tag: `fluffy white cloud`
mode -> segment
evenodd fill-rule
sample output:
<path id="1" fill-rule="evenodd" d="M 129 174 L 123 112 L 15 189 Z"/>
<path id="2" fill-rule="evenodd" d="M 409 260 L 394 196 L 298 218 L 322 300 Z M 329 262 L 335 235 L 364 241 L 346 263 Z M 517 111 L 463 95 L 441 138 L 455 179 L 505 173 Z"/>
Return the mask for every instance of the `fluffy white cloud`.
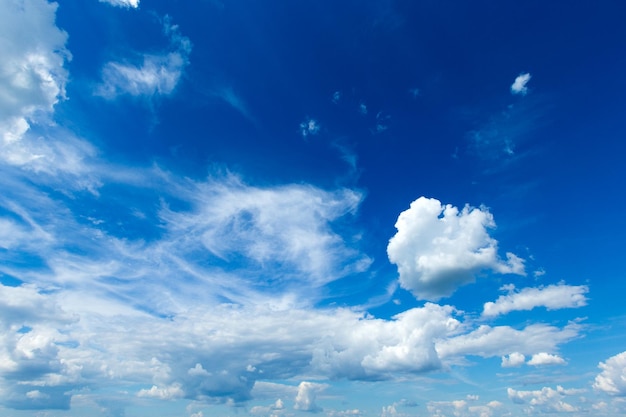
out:
<path id="1" fill-rule="evenodd" d="M 566 361 L 558 355 L 551 354 L 544 352 L 540 352 L 533 355 L 527 364 L 532 366 L 553 365 L 562 365 L 566 364 Z"/>
<path id="2" fill-rule="evenodd" d="M 497 253 L 497 241 L 489 236 L 488 229 L 495 227 L 493 216 L 485 209 L 466 206 L 460 211 L 452 205 L 442 205 L 438 200 L 421 197 L 412 203 L 409 209 L 401 213 L 395 225 L 398 233 L 390 240 L 387 250 L 390 261 L 397 265 L 402 287 L 409 290 L 419 299 L 436 300 L 450 295 L 460 286 L 474 281 L 476 274 L 482 270 L 491 270 L 498 273 L 524 274 L 524 261 L 511 253 L 507 253 L 507 261 L 500 260 Z"/>
<path id="3" fill-rule="evenodd" d="M 114 98 L 122 94 L 129 94 L 133 96 L 143 96 L 168 95 L 173 92 L 179 81 L 184 69 L 189 64 L 189 55 L 191 51 L 191 43 L 188 38 L 181 35 L 176 25 L 172 25 L 170 21 L 166 16 L 164 24 L 164 32 L 169 38 L 175 50 L 171 52 L 160 54 L 143 54 L 141 64 L 135 64 L 127 62 L 110 62 L 105 65 L 102 71 L 102 83 L 95 93 L 106 98 Z"/>
<path id="4" fill-rule="evenodd" d="M 149 389 L 144 389 L 140 390 L 137 394 L 138 397 L 153 398 L 164 400 L 169 400 L 183 397 L 184 393 L 181 388 L 180 384 L 172 384 L 174 385 L 163 387 L 158 387 L 154 385 Z"/>
<path id="5" fill-rule="evenodd" d="M 548 387 L 544 387 L 540 390 L 520 391 L 510 388 L 507 389 L 508 397 L 515 403 L 529 405 L 528 412 L 529 414 L 537 411 L 542 412 L 573 412 L 580 411 L 580 406 L 572 404 L 572 400 L 564 401 L 569 397 L 578 396 L 586 391 L 579 389 L 565 389 L 558 385 L 555 389 Z"/>
<path id="6" fill-rule="evenodd" d="M 526 85 L 531 78 L 531 73 L 523 73 L 516 77 L 514 82 L 510 88 L 512 94 L 518 94 L 523 95 L 527 94 L 528 90 Z"/>
<path id="7" fill-rule="evenodd" d="M 389 379 L 393 373 L 415 373 L 438 369 L 441 365 L 439 356 L 435 347 L 435 340 L 454 334 L 461 324 L 451 316 L 454 310 L 450 307 L 427 303 L 424 307 L 411 309 L 393 317 L 391 321 L 373 319 L 361 321 L 357 326 L 352 326 L 350 333 L 336 333 L 332 339 L 324 339 L 316 346 L 311 363 L 319 372 L 332 377 L 344 377 L 352 379 Z"/>
<path id="8" fill-rule="evenodd" d="M 531 310 L 537 307 L 544 307 L 550 310 L 565 308 L 575 308 L 585 306 L 588 301 L 585 295 L 588 291 L 588 286 L 573 286 L 562 284 L 550 285 L 545 287 L 533 288 L 525 288 L 519 291 L 515 291 L 515 287 L 512 285 L 502 287 L 510 293 L 499 297 L 495 302 L 488 302 L 484 304 L 483 316 L 490 317 L 506 314 L 512 311 Z"/>
<path id="9" fill-rule="evenodd" d="M 60 100 L 65 98 L 65 87 L 68 77 L 64 64 L 71 58 L 66 46 L 67 34 L 56 26 L 55 21 L 57 4 L 41 0 L 8 0 L 0 3 L 0 89 L 0 158 L 11 164 L 22 165 L 40 157 L 36 149 L 20 142 L 33 124 L 51 124 L 50 118 L 55 104 Z"/>
<path id="10" fill-rule="evenodd" d="M 507 367 L 518 367 L 524 364 L 526 359 L 524 355 L 518 352 L 514 352 L 506 356 L 502 356 L 502 359 L 501 366 L 506 368 Z"/>
<path id="11" fill-rule="evenodd" d="M 102 2 L 110 4 L 114 6 L 120 7 L 133 8 L 138 8 L 140 1 L 141 0 L 100 0 L 100 2 Z"/>
<path id="12" fill-rule="evenodd" d="M 626 396 L 626 351 L 625 351 L 607 359 L 605 362 L 600 362 L 598 366 L 602 371 L 599 375 L 596 376 L 593 386 L 596 389 L 612 395 L 621 396 Z"/>
<path id="13" fill-rule="evenodd" d="M 320 407 L 316 404 L 316 400 L 317 394 L 327 388 L 327 384 L 320 384 L 304 381 L 299 384 L 297 394 L 294 401 L 294 408 L 298 410 L 305 411 L 314 412 L 320 410 Z"/>

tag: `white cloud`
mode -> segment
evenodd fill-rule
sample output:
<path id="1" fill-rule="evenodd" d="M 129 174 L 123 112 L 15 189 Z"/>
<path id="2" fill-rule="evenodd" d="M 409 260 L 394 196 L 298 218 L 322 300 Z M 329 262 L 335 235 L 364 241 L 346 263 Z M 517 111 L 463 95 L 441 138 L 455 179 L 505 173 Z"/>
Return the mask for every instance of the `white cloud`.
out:
<path id="1" fill-rule="evenodd" d="M 468 355 L 474 355 L 484 357 L 494 357 L 507 355 L 511 352 L 516 352 L 526 355 L 531 355 L 538 352 L 546 352 L 555 351 L 557 346 L 577 338 L 581 329 L 579 324 L 571 323 L 563 328 L 542 324 L 531 324 L 520 330 L 507 326 L 492 327 L 484 325 L 468 333 L 446 339 L 437 343 L 437 350 L 442 358 L 451 358 Z"/>
<path id="2" fill-rule="evenodd" d="M 511 253 L 507 253 L 507 261 L 502 261 L 497 254 L 497 241 L 489 236 L 488 229 L 496 227 L 492 215 L 485 209 L 473 208 L 466 206 L 460 211 L 452 205 L 442 205 L 438 200 L 421 197 L 410 204 L 410 208 L 399 215 L 396 225 L 397 233 L 390 241 L 387 250 L 390 261 L 398 266 L 401 287 L 409 290 L 419 299 L 436 300 L 451 295 L 458 287 L 474 281 L 476 274 L 482 270 L 491 270 L 498 273 L 508 273 L 524 275 L 524 261 Z"/>
<path id="3" fill-rule="evenodd" d="M 620 396 L 626 396 L 626 351 L 623 352 L 611 357 L 604 362 L 600 362 L 598 366 L 602 371 L 601 373 L 596 376 L 593 386 L 596 390 L 602 391 L 611 395 Z"/>
<path id="4" fill-rule="evenodd" d="M 238 178 L 232 177 L 224 181 L 212 181 L 196 184 L 189 188 L 177 190 L 176 193 L 185 193 L 193 207 L 193 211 L 174 211 L 165 206 L 159 215 L 173 237 L 178 236 L 177 241 L 184 251 L 203 249 L 224 260 L 243 255 L 254 263 L 253 272 L 257 277 L 264 276 L 279 288 L 298 283 L 314 288 L 332 281 L 346 274 L 366 270 L 370 263 L 369 258 L 346 246 L 342 238 L 332 230 L 331 223 L 355 212 L 363 196 L 346 188 L 328 192 L 313 187 L 293 185 L 263 189 L 245 185 Z"/>
<path id="5" fill-rule="evenodd" d="M 526 85 L 531 78 L 531 74 L 527 73 L 523 73 L 516 77 L 514 82 L 510 88 L 512 94 L 526 95 L 528 91 Z"/>
<path id="6" fill-rule="evenodd" d="M 531 413 L 536 411 L 545 412 L 573 412 L 580 411 L 580 407 L 576 405 L 571 404 L 571 400 L 564 401 L 569 397 L 578 396 L 586 391 L 579 389 L 565 389 L 559 385 L 555 389 L 548 387 L 544 387 L 540 390 L 524 391 L 520 391 L 510 388 L 507 389 L 508 396 L 514 403 L 521 404 L 525 404 L 530 406 L 529 410 Z"/>
<path id="7" fill-rule="evenodd" d="M 566 364 L 566 361 L 558 355 L 551 354 L 544 352 L 539 352 L 541 353 L 534 354 L 527 364 L 532 366 L 553 365 L 562 365 Z"/>
<path id="8" fill-rule="evenodd" d="M 144 96 L 167 95 L 171 94 L 177 85 L 185 68 L 189 62 L 189 55 L 191 51 L 191 41 L 180 34 L 177 25 L 172 25 L 167 16 L 164 20 L 164 32 L 169 38 L 175 50 L 171 52 L 160 54 L 142 54 L 142 62 L 138 65 L 127 62 L 109 62 L 102 68 L 102 84 L 96 89 L 96 94 L 111 99 L 123 94 L 129 94 L 133 96 Z"/>
<path id="9" fill-rule="evenodd" d="M 545 326 L 520 330 L 495 328 L 473 329 L 473 322 L 464 324 L 453 307 L 427 303 L 423 307 L 409 309 L 389 319 L 378 319 L 360 311 L 340 307 L 314 308 L 329 283 L 349 274 L 366 270 L 371 260 L 352 247 L 359 239 L 346 220 L 357 210 L 363 195 L 350 189 L 324 190 L 303 184 L 260 187 L 245 184 L 233 175 L 200 182 L 178 178 L 155 168 L 149 172 L 119 173 L 118 180 L 147 207 L 143 221 L 160 224 L 160 235 L 149 242 L 115 236 L 104 224 L 82 216 L 49 196 L 21 187 L 0 199 L 0 206 L 24 233 L 17 233 L 11 248 L 40 259 L 45 268 L 20 268 L 0 262 L 0 273 L 46 286 L 2 287 L 0 316 L 12 321 L 0 334 L 0 360 L 11 372 L 0 377 L 0 390 L 22 400 L 4 400 L 4 406 L 22 406 L 25 393 L 36 389 L 49 396 L 45 403 L 65 407 L 77 384 L 98 391 L 102 383 L 138 386 L 136 396 L 159 399 L 182 398 L 193 401 L 239 404 L 261 394 L 272 400 L 296 397 L 297 388 L 257 382 L 314 378 L 378 380 L 413 376 L 462 360 L 465 354 L 499 356 L 512 352 L 537 353 L 528 346 L 536 345 L 538 351 L 553 352 L 555 346 L 574 337 L 578 329 Z M 123 222 L 125 213 L 135 221 L 133 197 L 128 198 L 123 208 L 114 207 Z M 302 388 L 302 407 L 315 403 L 306 388 Z M 17 192 L 22 193 L 20 209 L 8 204 Z M 26 231 L 44 230 L 46 238 L 31 239 Z M 26 335 L 17 332 L 23 325 L 32 328 Z M 108 203 L 112 200 L 104 193 L 98 199 Z M 81 247 L 81 254 L 64 248 Z M 39 364 L 36 372 L 28 366 Z"/>
<path id="10" fill-rule="evenodd" d="M 334 339 L 326 339 L 315 347 L 311 363 L 318 371 L 333 378 L 346 377 L 352 379 L 388 379 L 395 373 L 418 373 L 440 368 L 441 364 L 434 342 L 456 332 L 460 324 L 452 315 L 454 310 L 450 307 L 427 303 L 424 307 L 411 309 L 395 316 L 389 321 L 375 319 L 362 321 L 356 326 L 346 326 L 352 328 L 349 333 L 336 333 Z"/>
<path id="11" fill-rule="evenodd" d="M 320 407 L 317 406 L 316 401 L 317 394 L 327 388 L 327 384 L 321 384 L 304 381 L 299 384 L 297 394 L 294 401 L 294 409 L 305 411 L 315 412 L 320 410 Z"/>
<path id="12" fill-rule="evenodd" d="M 120 7 L 133 8 L 138 8 L 140 1 L 141 0 L 100 0 L 100 2 L 102 2 L 110 4 L 114 6 Z"/>
<path id="13" fill-rule="evenodd" d="M 308 119 L 300 123 L 300 129 L 301 135 L 305 138 L 310 135 L 314 135 L 318 134 L 320 130 L 320 126 L 318 122 L 314 119 Z"/>
<path id="14" fill-rule="evenodd" d="M 359 106 L 359 112 L 364 115 L 366 115 L 368 112 L 367 106 L 363 103 L 360 103 Z"/>
<path id="15" fill-rule="evenodd" d="M 587 299 L 585 295 L 588 291 L 588 286 L 571 286 L 560 283 L 560 284 L 536 288 L 525 288 L 519 291 L 515 291 L 515 287 L 512 285 L 505 287 L 509 294 L 501 296 L 495 302 L 489 302 L 485 303 L 482 315 L 488 317 L 492 317 L 508 313 L 512 311 L 531 310 L 537 307 L 544 307 L 549 310 L 553 310 L 565 308 L 577 308 L 587 305 Z"/>
<path id="16" fill-rule="evenodd" d="M 502 356 L 502 359 L 501 366 L 505 368 L 510 367 L 518 367 L 524 364 L 526 359 L 524 355 L 518 352 L 514 352 L 506 356 Z"/>
<path id="17" fill-rule="evenodd" d="M 332 99 L 333 103 L 337 104 L 341 99 L 342 95 L 340 91 L 334 91 Z"/>
<path id="18" fill-rule="evenodd" d="M 141 389 L 137 394 L 138 397 L 152 398 L 164 400 L 170 400 L 184 397 L 184 393 L 179 384 L 173 384 L 172 386 L 168 386 L 160 388 L 154 385 L 149 389 Z"/>
<path id="19" fill-rule="evenodd" d="M 496 401 L 492 401 L 485 404 L 474 404 L 477 399 L 468 399 L 469 401 L 463 400 L 441 401 L 430 401 L 427 405 L 427 409 L 432 417 L 445 417 L 449 416 L 460 417 L 483 417 L 510 416 L 509 411 L 504 408 L 502 403 Z"/>
<path id="20" fill-rule="evenodd" d="M 0 158 L 13 165 L 22 165 L 39 157 L 37 150 L 20 142 L 33 124 L 51 125 L 50 117 L 55 104 L 65 98 L 65 87 L 68 77 L 68 73 L 64 66 L 71 56 L 66 48 L 67 34 L 55 25 L 55 19 L 57 4 L 41 0 L 24 0 L 19 2 L 13 1 L 4 1 L 0 3 L 0 54 L 2 58 L 0 64 Z"/>

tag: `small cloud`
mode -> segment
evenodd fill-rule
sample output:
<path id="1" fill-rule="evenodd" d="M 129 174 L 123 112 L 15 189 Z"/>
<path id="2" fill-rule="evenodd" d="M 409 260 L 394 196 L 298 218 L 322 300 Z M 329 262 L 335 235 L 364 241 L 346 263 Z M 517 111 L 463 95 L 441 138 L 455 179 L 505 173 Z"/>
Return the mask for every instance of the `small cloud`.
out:
<path id="1" fill-rule="evenodd" d="M 359 106 L 359 112 L 364 115 L 366 115 L 368 112 L 367 106 L 363 103 L 360 103 Z"/>
<path id="2" fill-rule="evenodd" d="M 134 96 L 168 95 L 173 92 L 189 62 L 189 56 L 192 47 L 189 39 L 179 33 L 178 26 L 171 24 L 170 18 L 165 16 L 163 29 L 164 33 L 176 50 L 167 53 L 157 54 L 143 54 L 141 65 L 125 62 L 109 62 L 102 68 L 102 75 L 103 81 L 96 91 L 96 94 L 108 99 L 112 99 L 120 95 L 127 94 Z"/>
<path id="3" fill-rule="evenodd" d="M 501 296 L 494 302 L 488 302 L 484 304 L 483 311 L 483 316 L 490 317 L 506 314 L 512 311 L 528 311 L 538 307 L 544 307 L 549 310 L 553 310 L 567 308 L 576 308 L 585 306 L 587 302 L 586 294 L 588 291 L 588 286 L 572 286 L 560 283 L 560 284 L 536 288 L 525 288 L 517 292 L 512 284 L 502 288 L 509 294 Z"/>
<path id="4" fill-rule="evenodd" d="M 510 88 L 512 94 L 517 95 L 517 94 L 522 95 L 526 95 L 528 91 L 526 85 L 531 78 L 530 72 L 518 75 Z"/>
<path id="5" fill-rule="evenodd" d="M 335 91 L 333 94 L 332 98 L 332 102 L 336 104 L 341 100 L 342 95 L 340 91 Z"/>
<path id="6" fill-rule="evenodd" d="M 533 355 L 531 359 L 526 363 L 531 366 L 554 365 L 563 365 L 567 363 L 564 359 L 557 355 L 550 354 L 545 352 L 541 352 Z"/>
<path id="7" fill-rule="evenodd" d="M 389 127 L 388 122 L 390 121 L 391 117 L 390 115 L 385 114 L 382 112 L 378 112 L 376 115 L 376 125 L 374 129 L 372 129 L 372 133 L 374 134 L 378 134 L 388 130 Z"/>
<path id="8" fill-rule="evenodd" d="M 134 8 L 138 8 L 140 1 L 141 0 L 100 0 L 100 2 L 107 3 L 114 6 L 119 7 Z"/>
<path id="9" fill-rule="evenodd" d="M 524 357 L 526 356 L 521 353 L 517 352 L 514 352 L 507 356 L 503 356 L 502 359 L 501 366 L 504 368 L 514 367 L 518 367 L 524 364 L 526 358 Z"/>
<path id="10" fill-rule="evenodd" d="M 310 135 L 315 135 L 319 133 L 320 127 L 317 121 L 313 119 L 309 119 L 300 123 L 300 130 L 303 137 L 305 138 Z"/>
<path id="11" fill-rule="evenodd" d="M 138 397 L 151 398 L 167 400 L 178 398 L 182 398 L 184 396 L 184 392 L 179 384 L 174 384 L 174 385 L 167 387 L 160 388 L 154 385 L 149 389 L 144 389 L 140 390 L 137 394 Z"/>
<path id="12" fill-rule="evenodd" d="M 409 89 L 409 94 L 415 99 L 419 96 L 420 92 L 421 91 L 417 88 L 413 88 Z"/>
<path id="13" fill-rule="evenodd" d="M 533 276 L 536 278 L 540 277 L 546 274 L 546 272 L 544 268 L 539 268 L 533 272 Z"/>

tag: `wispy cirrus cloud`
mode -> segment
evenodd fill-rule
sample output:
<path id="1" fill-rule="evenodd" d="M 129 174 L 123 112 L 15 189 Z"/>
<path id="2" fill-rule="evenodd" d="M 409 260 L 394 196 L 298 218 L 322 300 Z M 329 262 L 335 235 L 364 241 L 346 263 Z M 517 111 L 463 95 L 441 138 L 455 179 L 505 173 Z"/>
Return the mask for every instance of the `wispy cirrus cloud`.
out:
<path id="1" fill-rule="evenodd" d="M 106 63 L 102 70 L 102 82 L 95 91 L 96 94 L 108 99 L 112 99 L 120 95 L 127 94 L 133 96 L 144 96 L 148 97 L 171 94 L 177 86 L 185 68 L 189 62 L 189 56 L 192 47 L 189 39 L 180 34 L 178 26 L 171 23 L 170 18 L 166 16 L 164 20 L 163 30 L 175 50 L 158 54 L 141 54 L 140 63 L 114 61 Z"/>

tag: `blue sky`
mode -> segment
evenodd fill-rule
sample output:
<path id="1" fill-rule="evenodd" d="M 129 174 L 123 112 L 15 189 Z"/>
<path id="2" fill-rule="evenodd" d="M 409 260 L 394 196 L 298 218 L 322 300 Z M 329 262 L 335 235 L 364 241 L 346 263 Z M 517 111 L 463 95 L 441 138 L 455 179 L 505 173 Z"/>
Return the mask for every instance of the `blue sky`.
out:
<path id="1" fill-rule="evenodd" d="M 626 333 L 624 245 L 626 90 L 626 7 L 619 1 L 582 2 L 396 1 L 331 1 L 107 0 L 3 0 L 0 5 L 0 416 L 255 416 L 399 417 L 610 416 L 626 413 Z"/>

